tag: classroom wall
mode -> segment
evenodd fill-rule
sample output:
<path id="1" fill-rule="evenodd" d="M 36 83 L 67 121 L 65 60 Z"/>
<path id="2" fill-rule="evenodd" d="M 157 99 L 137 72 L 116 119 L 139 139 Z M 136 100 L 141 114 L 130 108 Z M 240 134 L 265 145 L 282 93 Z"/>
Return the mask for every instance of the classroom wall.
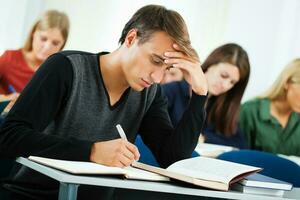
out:
<path id="1" fill-rule="evenodd" d="M 177 0 L 123 0 L 113 0 L 109 1 L 99 0 L 87 0 L 83 2 L 80 0 L 46 0 L 45 7 L 46 9 L 50 9 L 59 7 L 67 12 L 74 23 L 72 23 L 70 41 L 66 48 L 74 49 L 79 48 L 85 50 L 97 52 L 102 49 L 112 50 L 118 47 L 118 40 L 125 24 L 137 9 L 148 4 L 159 4 L 175 10 L 182 14 L 186 21 L 190 32 L 192 41 L 199 54 L 207 54 L 208 48 L 212 48 L 223 34 L 223 18 L 226 18 L 227 12 L 226 8 L 229 1 L 209 0 L 191 0 L 187 1 Z M 218 17 L 216 17 L 216 10 L 218 10 Z"/>
<path id="2" fill-rule="evenodd" d="M 0 0 L 0 20 L 1 18 L 0 26 L 0 56 L 4 50 L 8 49 L 12 49 L 19 48 L 23 45 L 25 39 L 32 25 L 36 18 L 41 12 L 43 10 L 43 6 L 45 2 L 41 1 L 23 0 Z"/>
<path id="3" fill-rule="evenodd" d="M 252 68 L 249 83 L 243 101 L 250 99 L 265 90 L 274 80 L 285 64 L 299 55 L 300 29 L 300 13 L 295 12 L 300 9 L 300 1 L 294 0 L 222 0 L 138 0 L 59 0 L 41 0 L 37 1 L 23 0 L 13 0 L 7 1 L 1 0 L 0 16 L 2 20 L 0 30 L 0 54 L 4 49 L 20 47 L 24 42 L 30 27 L 41 12 L 48 9 L 57 9 L 66 12 L 71 20 L 71 30 L 69 40 L 64 49 L 76 49 L 94 52 L 106 50 L 111 51 L 118 47 L 118 41 L 122 28 L 135 11 L 142 6 L 152 3 L 164 5 L 169 8 L 177 10 L 186 20 L 193 45 L 198 52 L 202 61 L 216 47 L 227 42 L 236 42 L 242 45 L 248 52 Z"/>
<path id="4" fill-rule="evenodd" d="M 248 1 L 232 0 L 229 6 L 228 18 L 223 40 L 224 42 L 233 41 L 242 45 L 247 51 L 250 57 L 251 67 L 252 65 L 250 80 L 243 99 L 245 100 L 256 96 L 266 90 L 275 80 L 285 65 L 293 59 L 300 56 L 300 48 L 299 44 L 300 40 L 300 13 L 298 12 L 300 8 L 300 1 L 294 0 L 254 0 Z"/>

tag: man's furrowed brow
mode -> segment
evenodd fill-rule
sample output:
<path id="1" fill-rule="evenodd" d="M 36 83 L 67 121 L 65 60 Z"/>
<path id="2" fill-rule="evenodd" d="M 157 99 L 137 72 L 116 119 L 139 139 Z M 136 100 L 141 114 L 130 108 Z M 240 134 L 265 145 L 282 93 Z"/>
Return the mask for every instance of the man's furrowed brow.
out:
<path id="1" fill-rule="evenodd" d="M 157 58 L 161 60 L 163 63 L 165 59 L 161 56 L 157 54 L 153 53 L 152 56 Z"/>

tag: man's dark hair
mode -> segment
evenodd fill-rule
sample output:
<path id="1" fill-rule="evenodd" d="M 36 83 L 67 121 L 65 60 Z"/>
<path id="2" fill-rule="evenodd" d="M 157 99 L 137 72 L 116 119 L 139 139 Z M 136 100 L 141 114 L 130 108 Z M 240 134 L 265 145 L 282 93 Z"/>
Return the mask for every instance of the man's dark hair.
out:
<path id="1" fill-rule="evenodd" d="M 180 14 L 175 11 L 166 9 L 165 7 L 158 5 L 148 5 L 139 9 L 126 24 L 122 32 L 122 34 L 119 40 L 119 44 L 123 44 L 128 33 L 131 29 L 136 29 L 138 34 L 139 40 L 139 44 L 143 44 L 149 40 L 154 32 L 161 31 L 166 32 L 174 41 L 176 43 L 181 47 L 182 51 L 188 55 L 193 57 L 197 57 L 196 51 L 192 48 L 187 28 L 185 23 L 183 19 Z"/>

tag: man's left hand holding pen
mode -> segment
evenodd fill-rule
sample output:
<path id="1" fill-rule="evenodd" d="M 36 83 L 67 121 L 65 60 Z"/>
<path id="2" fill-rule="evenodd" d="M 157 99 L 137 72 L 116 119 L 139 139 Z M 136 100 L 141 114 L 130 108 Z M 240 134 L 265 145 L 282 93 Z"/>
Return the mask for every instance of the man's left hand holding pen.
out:
<path id="1" fill-rule="evenodd" d="M 94 143 L 92 147 L 90 157 L 90 161 L 101 164 L 109 166 L 120 167 L 125 167 L 131 165 L 133 162 L 138 160 L 140 156 L 140 154 L 137 147 L 133 144 L 127 141 L 126 135 L 120 125 L 116 125 L 121 138 L 107 141 L 99 142 Z"/>

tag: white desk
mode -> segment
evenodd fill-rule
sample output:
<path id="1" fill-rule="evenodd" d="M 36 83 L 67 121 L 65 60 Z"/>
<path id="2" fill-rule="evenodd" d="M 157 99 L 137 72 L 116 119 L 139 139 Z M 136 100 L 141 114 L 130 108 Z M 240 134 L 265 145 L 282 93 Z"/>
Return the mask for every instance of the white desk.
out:
<path id="1" fill-rule="evenodd" d="M 284 197 L 277 197 L 257 195 L 248 194 L 244 194 L 239 192 L 233 191 L 226 192 L 210 190 L 194 188 L 184 187 L 173 184 L 170 182 L 153 182 L 147 181 L 125 180 L 119 178 L 109 177 L 100 177 L 82 176 L 74 175 L 67 173 L 36 163 L 25 158 L 18 158 L 16 161 L 23 165 L 28 167 L 39 172 L 60 182 L 59 196 L 59 200 L 75 200 L 77 197 L 77 189 L 80 184 L 109 187 L 130 189 L 157 192 L 186 195 L 215 198 L 230 199 L 260 200 L 283 200 L 300 199 L 300 188 L 295 188 L 291 191 L 285 193 Z"/>

